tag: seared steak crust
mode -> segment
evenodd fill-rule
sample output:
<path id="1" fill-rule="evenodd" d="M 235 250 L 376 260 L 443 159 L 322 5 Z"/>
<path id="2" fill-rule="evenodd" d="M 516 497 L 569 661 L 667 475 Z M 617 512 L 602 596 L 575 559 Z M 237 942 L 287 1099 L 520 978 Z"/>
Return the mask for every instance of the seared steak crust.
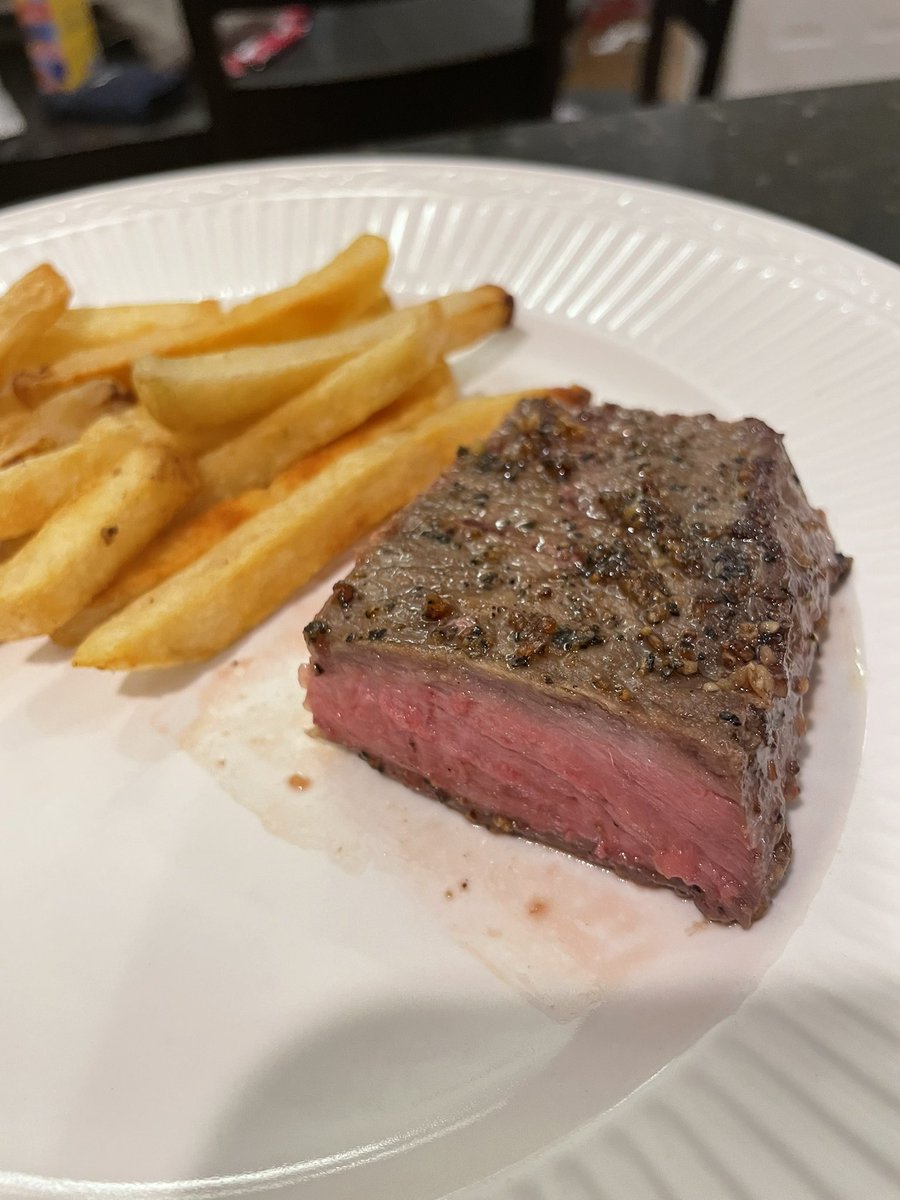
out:
<path id="1" fill-rule="evenodd" d="M 765 909 L 791 855 L 784 808 L 797 792 L 797 747 L 803 731 L 802 700 L 832 587 L 850 565 L 836 551 L 823 514 L 810 508 L 778 435 L 757 419 L 725 424 L 711 416 L 664 416 L 612 406 L 574 411 L 545 400 L 525 401 L 480 451 L 461 450 L 455 466 L 393 520 L 306 630 L 314 670 L 308 695 L 314 717 L 331 736 L 382 760 L 383 768 L 488 824 L 553 844 L 642 880 L 667 884 L 693 897 L 707 917 L 748 924 Z M 386 759 L 328 710 L 327 672 L 352 662 L 362 671 L 384 665 L 422 679 L 434 674 L 471 689 L 481 680 L 497 695 L 547 702 L 556 714 L 571 712 L 667 748 L 703 779 L 702 787 L 738 814 L 747 876 L 720 886 L 678 875 L 613 846 L 613 840 L 522 820 L 469 795 L 457 794 L 412 764 Z M 673 783 L 671 806 L 687 803 Z M 697 854 L 704 855 L 702 831 L 694 830 Z"/>

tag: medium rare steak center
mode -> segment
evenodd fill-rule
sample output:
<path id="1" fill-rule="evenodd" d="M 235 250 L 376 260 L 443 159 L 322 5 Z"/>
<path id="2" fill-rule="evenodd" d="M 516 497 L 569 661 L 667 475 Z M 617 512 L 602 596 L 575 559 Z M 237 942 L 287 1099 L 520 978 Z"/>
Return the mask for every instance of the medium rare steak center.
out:
<path id="1" fill-rule="evenodd" d="M 832 588 L 850 565 L 835 549 L 824 515 L 810 507 L 778 435 L 757 419 L 726 423 L 711 416 L 666 416 L 611 406 L 580 408 L 527 399 L 480 450 L 461 449 L 453 468 L 391 521 L 305 631 L 311 659 L 306 701 L 320 730 L 390 776 L 457 809 L 478 824 L 545 843 L 644 883 L 667 886 L 692 899 L 707 918 L 748 926 L 766 910 L 791 857 L 786 808 L 797 792 L 798 752 L 804 729 L 803 700 Z"/>

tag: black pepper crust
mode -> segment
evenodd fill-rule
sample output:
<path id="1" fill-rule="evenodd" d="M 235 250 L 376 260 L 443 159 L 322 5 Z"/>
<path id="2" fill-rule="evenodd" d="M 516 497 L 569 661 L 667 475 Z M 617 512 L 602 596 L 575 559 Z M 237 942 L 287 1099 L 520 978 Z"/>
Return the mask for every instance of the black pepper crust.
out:
<path id="1" fill-rule="evenodd" d="M 801 705 L 832 586 L 849 570 L 849 560 L 837 553 L 823 513 L 810 508 L 778 434 L 756 419 L 725 423 L 712 416 L 666 416 L 609 405 L 577 411 L 546 400 L 526 400 L 479 451 L 461 451 L 452 469 L 390 522 L 306 632 L 315 657 L 327 670 L 327 656 L 359 649 L 425 659 L 439 669 L 459 664 L 582 706 L 595 705 L 678 744 L 721 778 L 724 792 L 746 808 L 749 837 L 770 858 L 784 831 L 784 805 L 798 789 L 790 769 L 803 728 Z"/>
<path id="2" fill-rule="evenodd" d="M 611 406 L 575 412 L 546 400 L 529 400 L 520 407 L 479 453 L 464 452 L 440 480 L 396 517 L 319 614 L 339 639 L 366 637 L 484 661 L 506 670 L 546 676 L 568 690 L 627 691 L 634 709 L 691 697 L 691 718 L 734 728 L 733 738 L 750 749 L 758 744 L 760 713 L 789 691 L 789 635 L 799 623 L 808 639 L 826 610 L 828 591 L 850 564 L 836 553 L 823 514 L 809 508 L 778 435 L 757 419 L 728 424 L 709 416 L 663 416 Z"/>

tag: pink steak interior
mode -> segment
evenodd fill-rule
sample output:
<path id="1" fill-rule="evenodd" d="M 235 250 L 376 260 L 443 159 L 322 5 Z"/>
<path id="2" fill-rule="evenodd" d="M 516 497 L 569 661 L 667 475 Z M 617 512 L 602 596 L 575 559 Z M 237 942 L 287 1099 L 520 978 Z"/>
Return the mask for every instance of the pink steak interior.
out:
<path id="1" fill-rule="evenodd" d="M 679 882 L 702 893 L 699 903 L 737 917 L 756 906 L 761 890 L 757 852 L 748 843 L 738 798 L 727 794 L 727 785 L 690 755 L 606 714 L 599 707 L 557 700 L 536 699 L 511 681 L 446 673 L 425 678 L 399 656 L 379 654 L 323 656 L 321 673 L 309 676 L 308 701 L 316 724 L 330 738 L 376 759 L 385 771 L 422 790 L 434 791 L 481 818 L 499 816 L 511 822 L 515 831 L 568 849 L 635 877 Z"/>

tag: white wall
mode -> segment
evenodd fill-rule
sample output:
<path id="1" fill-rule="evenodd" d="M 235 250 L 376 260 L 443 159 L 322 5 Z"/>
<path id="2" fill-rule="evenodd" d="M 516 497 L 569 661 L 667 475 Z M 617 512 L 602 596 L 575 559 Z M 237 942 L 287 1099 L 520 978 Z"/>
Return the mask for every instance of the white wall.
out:
<path id="1" fill-rule="evenodd" d="M 900 77 L 900 0 L 737 0 L 720 89 L 720 96 L 744 96 L 895 77 Z"/>

